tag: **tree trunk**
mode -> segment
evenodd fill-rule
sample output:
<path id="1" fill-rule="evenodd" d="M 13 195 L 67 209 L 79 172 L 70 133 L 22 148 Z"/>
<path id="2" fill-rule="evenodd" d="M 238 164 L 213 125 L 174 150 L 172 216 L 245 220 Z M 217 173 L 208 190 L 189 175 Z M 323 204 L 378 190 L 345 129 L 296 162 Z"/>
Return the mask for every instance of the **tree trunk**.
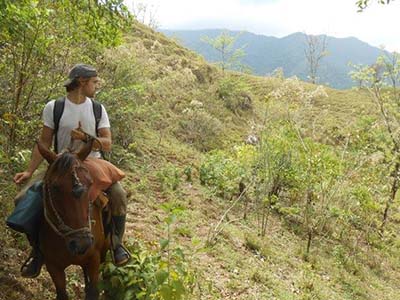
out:
<path id="1" fill-rule="evenodd" d="M 311 219 L 311 210 L 313 199 L 313 194 L 310 188 L 307 192 L 307 198 L 305 212 L 305 223 L 307 230 L 307 243 L 306 247 L 305 260 L 308 261 L 313 235 L 313 227 Z"/>
<path id="2" fill-rule="evenodd" d="M 313 234 L 312 235 L 312 230 L 313 229 L 309 228 L 307 236 L 308 237 L 307 240 L 306 254 L 305 256 L 307 262 L 308 260 L 308 259 L 311 247 L 312 240 Z"/>
<path id="3" fill-rule="evenodd" d="M 391 193 L 386 203 L 386 206 L 384 211 L 383 218 L 380 230 L 382 233 L 386 225 L 388 218 L 390 208 L 394 201 L 397 192 L 399 188 L 400 179 L 399 176 L 400 167 L 400 163 L 398 160 L 395 165 L 395 167 L 392 174 L 393 178 L 392 186 L 391 189 Z"/>
<path id="4" fill-rule="evenodd" d="M 12 111 L 12 120 L 10 125 L 8 134 L 7 153 L 10 156 L 12 156 L 15 148 L 16 136 L 17 125 L 17 121 L 19 117 L 19 113 L 18 113 L 21 100 L 23 86 L 24 82 L 24 78 L 22 73 L 20 70 L 20 72 L 17 85 L 14 94 L 14 103 Z"/>

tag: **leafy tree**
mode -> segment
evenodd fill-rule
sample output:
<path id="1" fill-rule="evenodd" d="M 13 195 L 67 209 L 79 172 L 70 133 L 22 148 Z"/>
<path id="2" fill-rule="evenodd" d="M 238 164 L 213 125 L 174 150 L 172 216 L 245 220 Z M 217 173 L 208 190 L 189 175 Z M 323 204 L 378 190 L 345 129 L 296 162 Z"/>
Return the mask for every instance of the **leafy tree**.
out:
<path id="1" fill-rule="evenodd" d="M 251 110 L 253 106 L 253 96 L 249 85 L 239 77 L 230 76 L 226 76 L 220 80 L 220 82 L 217 91 L 218 98 L 222 100 L 227 108 L 233 112 L 237 114 L 241 111 Z"/>
<path id="2" fill-rule="evenodd" d="M 202 38 L 202 41 L 208 44 L 218 52 L 220 56 L 220 60 L 219 63 L 224 74 L 226 69 L 231 69 L 240 68 L 241 66 L 240 62 L 241 58 L 245 56 L 245 53 L 243 47 L 241 48 L 234 49 L 234 45 L 236 41 L 239 36 L 230 36 L 228 32 L 225 31 L 213 39 L 206 36 Z"/>
<path id="3" fill-rule="evenodd" d="M 308 259 L 313 241 L 317 236 L 323 234 L 331 220 L 331 211 L 337 191 L 347 177 L 347 171 L 344 165 L 344 154 L 347 149 L 336 149 L 318 142 L 307 136 L 306 129 L 309 125 L 305 126 L 303 120 L 305 111 L 312 109 L 314 101 L 328 96 L 322 87 L 318 87 L 314 90 L 306 90 L 302 84 L 295 78 L 290 78 L 283 81 L 280 86 L 270 93 L 269 100 L 278 102 L 280 107 L 284 107 L 283 118 L 269 124 L 277 128 L 266 128 L 265 133 L 266 137 L 262 143 L 268 145 L 263 147 L 259 161 L 265 156 L 265 178 L 259 186 L 266 185 L 266 205 L 274 208 L 295 222 L 301 225 L 302 230 L 306 236 L 305 259 Z"/>
<path id="4" fill-rule="evenodd" d="M 11 156 L 18 141 L 23 143 L 25 135 L 29 137 L 38 124 L 34 123 L 26 124 L 26 120 L 39 119 L 42 103 L 60 92 L 59 88 L 67 70 L 71 65 L 77 62 L 95 63 L 97 57 L 105 47 L 114 46 L 122 42 L 122 31 L 129 22 L 130 16 L 122 0 L 86 1 L 80 1 L 20 0 L 16 1 L 0 0 L 0 85 L 3 91 L 0 103 L 0 112 L 8 139 L 5 151 Z"/>
<path id="5" fill-rule="evenodd" d="M 367 67 L 359 68 L 351 74 L 354 77 L 363 79 L 363 86 L 368 90 L 378 109 L 387 134 L 389 138 L 387 141 L 387 151 L 385 151 L 385 161 L 389 162 L 388 166 L 390 182 L 390 191 L 385 206 L 382 218 L 381 230 L 383 230 L 388 220 L 389 212 L 394 201 L 400 186 L 400 95 L 398 89 L 400 81 L 400 53 L 386 53 L 379 57 L 374 65 Z"/>
<path id="6" fill-rule="evenodd" d="M 272 135 L 271 132 L 273 128 L 271 127 L 264 131 L 260 143 L 257 148 L 255 171 L 257 182 L 254 189 L 255 200 L 257 209 L 257 217 L 260 236 L 265 236 L 266 234 L 269 217 L 273 209 L 279 205 L 279 198 L 281 193 L 286 190 L 287 191 L 297 185 L 297 173 L 293 157 L 294 142 L 296 142 L 283 125 L 277 134 Z"/>
<path id="7" fill-rule="evenodd" d="M 354 69 L 349 74 L 353 81 L 354 81 L 357 83 L 357 87 L 361 89 L 363 86 L 365 82 L 366 78 L 365 74 L 371 71 L 372 70 L 369 66 L 365 66 L 361 64 L 354 64 L 350 63 L 349 66 Z"/>

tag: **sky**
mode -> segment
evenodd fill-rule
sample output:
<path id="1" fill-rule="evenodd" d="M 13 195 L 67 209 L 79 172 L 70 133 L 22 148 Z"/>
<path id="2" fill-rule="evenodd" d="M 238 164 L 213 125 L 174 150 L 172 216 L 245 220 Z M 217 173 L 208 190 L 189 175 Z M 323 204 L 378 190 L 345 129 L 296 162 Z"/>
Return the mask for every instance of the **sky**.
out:
<path id="1" fill-rule="evenodd" d="M 325 34 L 336 37 L 355 37 L 376 47 L 384 46 L 387 50 L 400 52 L 400 1 L 395 1 L 388 5 L 379 5 L 374 3 L 361 13 L 357 12 L 358 9 L 355 4 L 356 0 L 139 0 L 125 0 L 128 5 L 141 3 L 145 4 L 156 20 L 160 29 L 179 29 L 183 30 L 200 29 L 209 29 L 213 28 L 245 31 L 270 36 L 283 37 L 295 32 L 303 32 L 309 34 Z"/>

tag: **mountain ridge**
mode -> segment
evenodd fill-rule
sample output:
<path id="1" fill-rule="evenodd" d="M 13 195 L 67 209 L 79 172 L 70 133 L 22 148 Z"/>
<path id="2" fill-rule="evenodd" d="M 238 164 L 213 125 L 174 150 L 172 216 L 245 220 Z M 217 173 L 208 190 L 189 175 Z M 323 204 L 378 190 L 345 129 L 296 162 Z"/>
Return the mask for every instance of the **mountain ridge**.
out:
<path id="1" fill-rule="evenodd" d="M 254 75 L 264 76 L 270 74 L 277 68 L 282 68 L 286 77 L 296 76 L 303 80 L 307 80 L 308 75 L 306 59 L 304 53 L 306 46 L 306 34 L 297 31 L 282 38 L 252 33 L 248 31 L 237 31 L 222 29 L 184 30 L 173 30 L 163 29 L 159 30 L 167 36 L 176 38 L 186 47 L 200 54 L 209 62 L 217 62 L 219 59 L 217 51 L 201 40 L 201 37 L 206 36 L 214 38 L 224 31 L 233 36 L 237 36 L 234 46 L 234 50 L 243 47 L 247 55 L 242 60 L 243 64 L 247 65 L 251 68 Z M 321 60 L 320 67 L 317 75 L 319 78 L 318 82 L 339 89 L 345 89 L 350 88 L 355 85 L 349 75 L 351 68 L 348 63 L 368 65 L 374 63 L 378 56 L 382 54 L 382 50 L 352 36 L 342 38 L 325 35 L 316 35 L 320 37 L 327 36 L 327 50 L 329 54 Z"/>

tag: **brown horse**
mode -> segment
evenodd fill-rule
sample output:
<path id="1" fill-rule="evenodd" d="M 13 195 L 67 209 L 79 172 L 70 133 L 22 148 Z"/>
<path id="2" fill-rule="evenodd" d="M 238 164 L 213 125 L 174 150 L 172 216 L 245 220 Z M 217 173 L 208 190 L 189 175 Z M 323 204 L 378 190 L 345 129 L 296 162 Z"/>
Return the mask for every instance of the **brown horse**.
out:
<path id="1" fill-rule="evenodd" d="M 101 208 L 91 203 L 88 196 L 88 190 L 92 183 L 92 179 L 88 171 L 82 163 L 90 153 L 93 142 L 89 142 L 77 153 L 66 152 L 58 156 L 38 142 L 38 147 L 41 154 L 50 164 L 44 179 L 44 189 L 43 196 L 45 217 L 40 230 L 40 243 L 46 267 L 56 287 L 57 300 L 67 300 L 65 268 L 71 265 L 78 265 L 82 267 L 85 281 L 85 300 L 99 300 L 99 291 L 97 287 L 99 279 L 99 268 L 104 259 L 109 246 L 109 238 L 105 239 Z"/>

